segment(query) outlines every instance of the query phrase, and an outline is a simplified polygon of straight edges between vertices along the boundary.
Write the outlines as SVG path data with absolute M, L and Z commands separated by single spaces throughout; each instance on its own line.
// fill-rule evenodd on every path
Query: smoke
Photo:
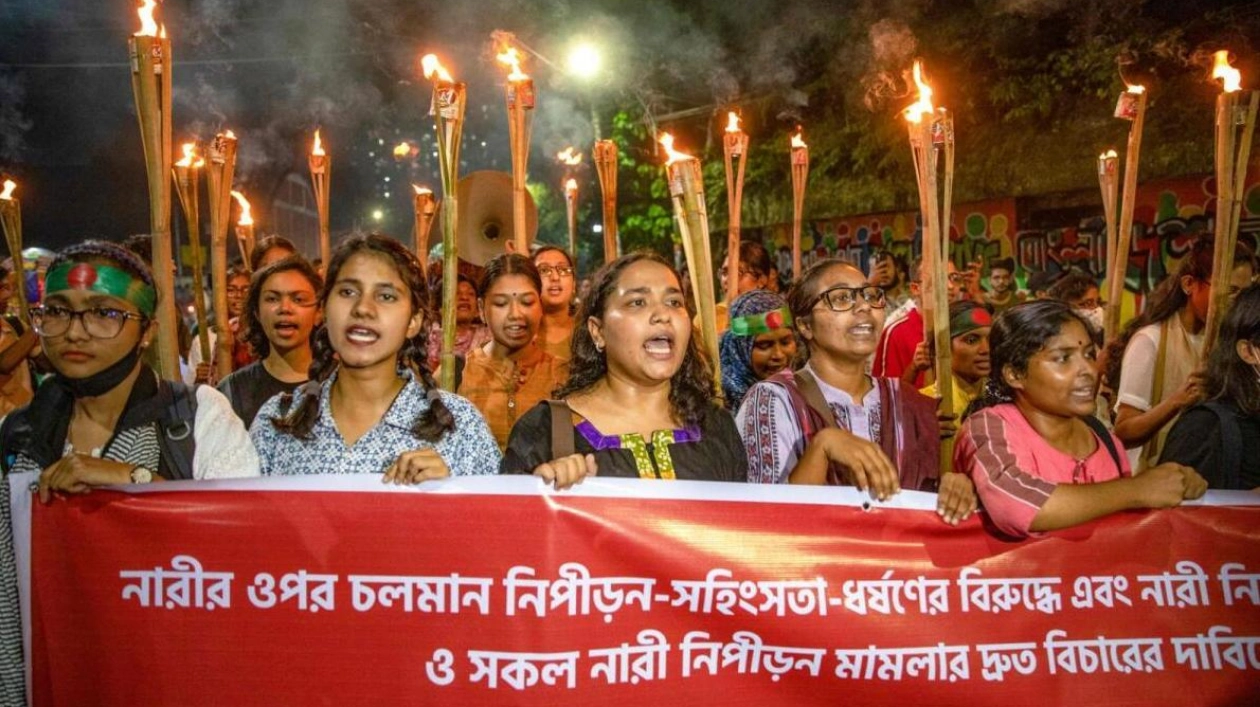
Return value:
M 20 78 L 8 72 L 0 72 L 0 161 L 10 163 L 19 161 L 25 149 L 25 134 L 32 128 L 32 122 L 22 112 L 25 95 L 25 88 Z
M 863 101 L 869 110 L 878 112 L 888 100 L 905 96 L 909 90 L 905 72 L 912 62 L 918 47 L 918 40 L 910 28 L 902 21 L 889 18 L 884 18 L 873 24 L 868 33 L 870 44 L 870 70 L 860 79 L 864 90 Z

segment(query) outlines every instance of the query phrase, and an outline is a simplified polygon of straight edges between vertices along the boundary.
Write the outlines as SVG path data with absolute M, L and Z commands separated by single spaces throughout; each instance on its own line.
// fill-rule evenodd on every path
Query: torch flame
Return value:
M 733 112 L 728 112 L 728 123 L 725 131 L 728 133 L 735 133 L 740 132 L 740 119 L 736 113 L 732 111 Z
M 566 181 L 564 186 L 566 193 L 572 194 L 577 192 L 578 188 L 578 185 L 575 179 L 570 178 Z
M 583 155 L 571 146 L 566 148 L 563 151 L 557 154 L 557 159 L 566 165 L 573 166 L 580 164 Z
M 1239 91 L 1241 87 L 1241 76 L 1240 71 L 1232 67 L 1230 64 L 1227 50 L 1221 50 L 1214 53 L 1214 65 L 1212 75 L 1212 79 L 1221 79 L 1223 83 L 1223 92 L 1228 93 Z
M 413 184 L 412 185 L 416 195 L 431 195 L 434 193 L 430 189 Z
M 314 156 L 325 156 L 326 153 L 322 145 L 319 128 L 314 133 L 314 140 L 311 154 Z
M 515 47 L 508 46 L 495 57 L 499 62 L 512 67 L 508 77 L 508 81 L 520 81 L 528 79 L 530 77 L 521 71 L 520 64 L 521 59 Z
M 1136 94 L 1141 94 L 1145 92 L 1145 87 L 1142 85 L 1132 85 L 1126 84 L 1126 92 Z
M 404 141 L 396 146 L 393 151 L 394 157 L 400 159 L 408 157 L 411 153 L 412 149 L 410 144 Z
M 913 65 L 913 78 L 919 92 L 919 97 L 918 101 L 905 109 L 904 114 L 907 120 L 913 123 L 920 123 L 923 115 L 931 115 L 934 111 L 932 100 L 933 90 L 922 78 L 921 62 L 916 60 Z
M 155 0 L 143 0 L 144 5 L 137 9 L 138 14 L 141 24 L 141 29 L 134 36 L 158 36 L 158 26 L 154 18 L 154 12 L 157 4 Z
M 659 138 L 659 143 L 663 146 L 668 156 L 666 167 L 680 161 L 690 159 L 695 159 L 691 156 L 677 151 L 673 148 L 674 138 L 670 133 L 663 133 Z
M 13 192 L 17 186 L 15 182 L 7 178 L 3 183 L 3 190 L 0 194 L 0 199 L 5 200 L 12 200 L 12 196 Z
M 181 145 L 181 149 L 183 153 L 183 158 L 179 161 L 175 163 L 175 167 L 190 168 L 198 168 L 204 166 L 204 160 L 196 154 L 196 142 L 189 142 Z
M 803 139 L 802 129 L 798 128 L 798 132 L 791 137 L 791 149 L 806 149 L 807 146 Z
M 428 54 L 423 57 L 421 61 L 424 77 L 427 79 L 431 79 L 436 75 L 438 81 L 449 83 L 455 82 L 452 77 L 442 65 L 436 55 L 432 54 Z
M 229 129 L 223 133 L 224 138 L 233 140 L 237 139 L 233 131 Z
M 1106 152 L 1100 154 L 1099 158 L 1100 160 L 1117 159 L 1118 155 L 1114 149 L 1110 149 Z
M 250 203 L 240 191 L 231 190 L 231 196 L 236 199 L 240 207 L 241 213 L 238 225 L 243 226 L 253 225 Z

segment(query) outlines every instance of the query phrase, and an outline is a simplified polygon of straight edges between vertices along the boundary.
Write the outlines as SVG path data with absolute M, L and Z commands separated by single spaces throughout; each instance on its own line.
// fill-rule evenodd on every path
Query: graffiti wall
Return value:
M 1007 199 L 956 205 L 950 221 L 951 257 L 960 269 L 977 259 L 986 265 L 992 258 L 1013 257 L 1021 282 L 1033 271 L 1063 272 L 1075 268 L 1090 272 L 1101 280 L 1107 269 L 1105 246 L 1105 225 L 1100 204 L 1074 208 L 1051 208 L 1047 201 L 1036 199 Z M 1126 277 L 1127 290 L 1141 297 L 1175 269 L 1196 236 L 1212 232 L 1215 209 L 1215 179 L 1208 175 L 1155 181 L 1139 186 L 1134 214 L 1134 234 Z M 807 223 L 802 237 L 803 258 L 806 263 L 825 257 L 844 257 L 866 268 L 872 251 L 884 249 L 911 260 L 922 250 L 918 212 L 898 212 L 812 221 Z M 1240 219 L 1239 240 L 1260 247 L 1260 169 L 1249 174 Z M 790 270 L 791 224 L 782 224 L 761 229 L 759 235 L 764 243 L 779 255 L 781 272 Z

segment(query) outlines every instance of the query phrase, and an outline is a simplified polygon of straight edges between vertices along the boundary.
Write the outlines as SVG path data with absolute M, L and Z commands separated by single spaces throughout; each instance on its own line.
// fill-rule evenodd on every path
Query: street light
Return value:
M 588 80 L 594 77 L 599 73 L 601 66 L 601 56 L 598 50 L 591 44 L 583 42 L 576 45 L 571 49 L 567 59 L 567 66 L 568 72 L 579 78 Z
M 371 216 L 373 220 L 379 222 L 383 219 L 384 215 L 383 210 L 378 208 L 379 209 L 375 209 L 371 212 Z

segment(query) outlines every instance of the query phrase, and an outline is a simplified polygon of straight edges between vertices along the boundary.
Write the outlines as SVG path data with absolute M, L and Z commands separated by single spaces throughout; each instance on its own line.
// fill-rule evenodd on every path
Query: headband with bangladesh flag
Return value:
M 156 293 L 153 287 L 121 269 L 102 264 L 83 262 L 67 262 L 56 266 L 49 271 L 45 280 L 45 295 L 64 290 L 82 290 L 112 296 L 131 303 L 146 317 L 152 317 L 155 311 Z

